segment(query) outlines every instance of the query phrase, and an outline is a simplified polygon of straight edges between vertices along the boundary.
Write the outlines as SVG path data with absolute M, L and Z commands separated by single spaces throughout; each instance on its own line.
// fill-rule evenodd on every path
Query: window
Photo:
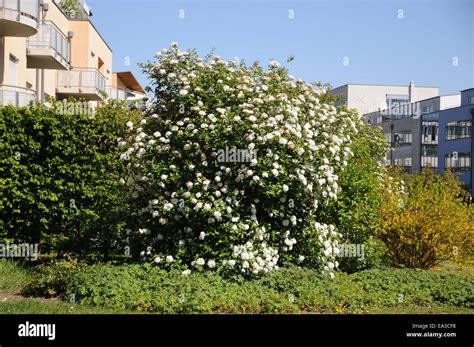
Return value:
M 454 153 L 446 154 L 445 159 L 445 168 L 447 169 L 464 171 L 466 170 L 470 170 L 471 166 L 471 153 L 464 153 L 452 152 Z
M 422 168 L 437 168 L 438 166 L 438 146 L 435 144 L 424 144 L 421 149 L 421 164 Z
M 422 135 L 422 143 L 425 144 L 437 144 L 438 142 L 438 126 L 437 122 L 423 122 Z
M 446 124 L 446 133 L 445 131 L 446 140 L 455 140 L 459 139 L 470 138 L 471 134 L 471 126 L 472 122 L 470 121 L 458 121 L 456 122 L 450 122 Z
M 438 166 L 438 157 L 432 156 L 422 156 L 421 159 L 421 164 L 422 168 L 437 168 Z
M 412 143 L 412 134 L 407 132 L 408 133 L 395 133 L 394 136 L 394 144 L 398 146 L 411 145 Z
M 470 99 L 470 104 L 474 105 L 474 96 L 471 96 Z
M 426 114 L 434 112 L 434 106 L 432 105 L 428 105 L 430 106 L 426 106 L 422 107 L 421 112 L 421 114 Z

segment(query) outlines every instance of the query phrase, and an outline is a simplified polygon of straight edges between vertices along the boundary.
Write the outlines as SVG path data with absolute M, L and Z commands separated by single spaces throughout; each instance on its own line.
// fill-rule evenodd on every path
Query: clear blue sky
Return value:
M 289 65 L 290 73 L 309 82 L 321 81 L 336 86 L 348 83 L 397 84 L 407 85 L 413 79 L 419 86 L 440 86 L 440 94 L 451 94 L 474 86 L 474 0 L 408 0 L 404 1 L 322 0 L 285 1 L 281 0 L 209 0 L 205 1 L 153 0 L 86 0 L 94 13 L 92 20 L 114 51 L 114 71 L 133 70 L 144 86 L 148 83 L 135 64 L 151 60 L 155 52 L 175 41 L 179 43 L 181 49 L 196 48 L 202 56 L 214 48 L 217 54 L 226 59 L 238 57 L 249 62 L 256 60 L 267 63 L 270 58 L 286 64 L 286 58 L 293 54 L 296 59 Z M 179 19 L 179 10 L 185 10 L 185 19 Z M 294 19 L 289 18 L 289 10 L 294 10 Z M 126 56 L 130 59 L 131 65 L 126 67 Z M 343 63 L 344 57 L 349 58 L 347 67 Z M 403 10 L 403 19 L 399 18 L 399 10 Z M 459 63 L 453 67 L 454 58 Z

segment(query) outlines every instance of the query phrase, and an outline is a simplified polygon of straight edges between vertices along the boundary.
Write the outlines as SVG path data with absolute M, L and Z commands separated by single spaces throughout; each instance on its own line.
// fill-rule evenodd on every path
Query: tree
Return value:
M 472 254 L 474 224 L 473 219 L 473 207 L 467 203 L 468 199 L 459 181 L 449 172 L 441 176 L 429 169 L 412 178 L 408 177 L 404 179 L 397 173 L 385 177 L 385 189 L 382 193 L 383 202 L 380 207 L 380 215 L 382 219 L 382 224 L 379 236 L 387 246 L 394 266 L 428 269 L 446 260 L 460 261 L 467 258 Z
M 342 241 L 350 246 L 355 245 L 364 249 L 364 257 L 340 257 L 341 268 L 348 272 L 357 271 L 377 266 L 388 265 L 388 260 L 385 255 L 383 245 L 376 237 L 381 224 L 379 210 L 381 203 L 380 191 L 382 187 L 381 173 L 383 172 L 383 161 L 386 155 L 388 147 L 380 131 L 368 124 L 360 127 L 360 131 L 350 148 L 354 154 L 349 160 L 347 166 L 340 176 L 339 182 L 341 189 L 338 199 L 333 201 L 325 211 L 327 215 L 327 222 L 335 224 L 342 236 Z
M 80 19 L 84 19 L 88 17 L 83 9 L 80 1 L 78 0 L 62 0 L 59 4 L 59 6 L 69 18 Z

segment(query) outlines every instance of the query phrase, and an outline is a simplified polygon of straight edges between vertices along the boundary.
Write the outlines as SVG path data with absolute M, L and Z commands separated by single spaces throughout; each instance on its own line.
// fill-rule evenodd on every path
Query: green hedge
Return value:
M 60 254 L 70 253 L 81 256 L 107 256 L 117 233 L 114 223 L 118 210 L 123 204 L 119 178 L 124 169 L 123 164 L 119 160 L 118 138 L 122 136 L 126 121 L 136 117 L 123 104 L 108 103 L 101 107 L 92 115 L 88 112 L 57 112 L 65 103 L 53 103 L 53 107 L 36 106 L 22 108 L 0 107 L 0 242 L 29 243 L 40 243 L 40 253 L 56 252 Z M 69 100 L 71 104 L 76 100 Z
M 312 312 L 330 313 L 337 312 L 360 313 L 372 308 L 440 305 L 464 307 L 474 307 L 473 290 L 474 280 L 469 277 L 453 273 L 440 274 L 421 270 L 368 270 L 353 274 L 338 273 L 333 281 L 322 277 L 312 270 L 296 268 L 283 269 L 254 280 L 245 280 L 239 277 L 229 278 L 214 272 L 193 273 L 186 277 L 177 272 L 161 270 L 153 266 L 135 265 L 118 266 L 108 265 L 83 266 L 78 264 L 58 263 L 51 266 L 42 266 L 37 269 L 34 278 L 24 292 L 30 295 L 50 295 L 54 293 L 68 300 L 73 296 L 79 303 L 105 307 L 164 313 L 289 313 Z

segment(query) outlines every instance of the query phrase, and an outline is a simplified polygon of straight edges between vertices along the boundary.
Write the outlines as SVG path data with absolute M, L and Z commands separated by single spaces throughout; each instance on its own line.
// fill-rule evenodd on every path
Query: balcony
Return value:
M 103 100 L 103 94 L 106 90 L 106 79 L 97 69 L 89 68 L 73 68 L 72 70 L 66 71 L 58 71 L 57 90 L 56 89 L 58 99 L 62 99 L 72 97 L 79 99 L 80 98 L 91 101 L 99 101 Z
M 0 37 L 4 36 L 17 37 L 28 37 L 34 35 L 37 31 L 39 10 L 39 0 L 0 0 Z
M 126 101 L 132 95 L 128 90 L 124 88 L 112 87 L 107 87 L 106 90 L 107 95 L 112 99 Z
M 36 99 L 36 94 L 34 91 L 24 88 L 17 87 L 13 86 L 4 85 L 0 85 L 0 105 L 5 106 L 10 105 L 20 107 L 26 106 L 30 104 L 30 102 L 36 102 L 37 98 Z
M 27 38 L 27 67 L 30 68 L 64 70 L 69 69 L 69 42 L 66 36 L 50 21 L 42 21 L 39 26 L 38 31 L 34 36 Z

